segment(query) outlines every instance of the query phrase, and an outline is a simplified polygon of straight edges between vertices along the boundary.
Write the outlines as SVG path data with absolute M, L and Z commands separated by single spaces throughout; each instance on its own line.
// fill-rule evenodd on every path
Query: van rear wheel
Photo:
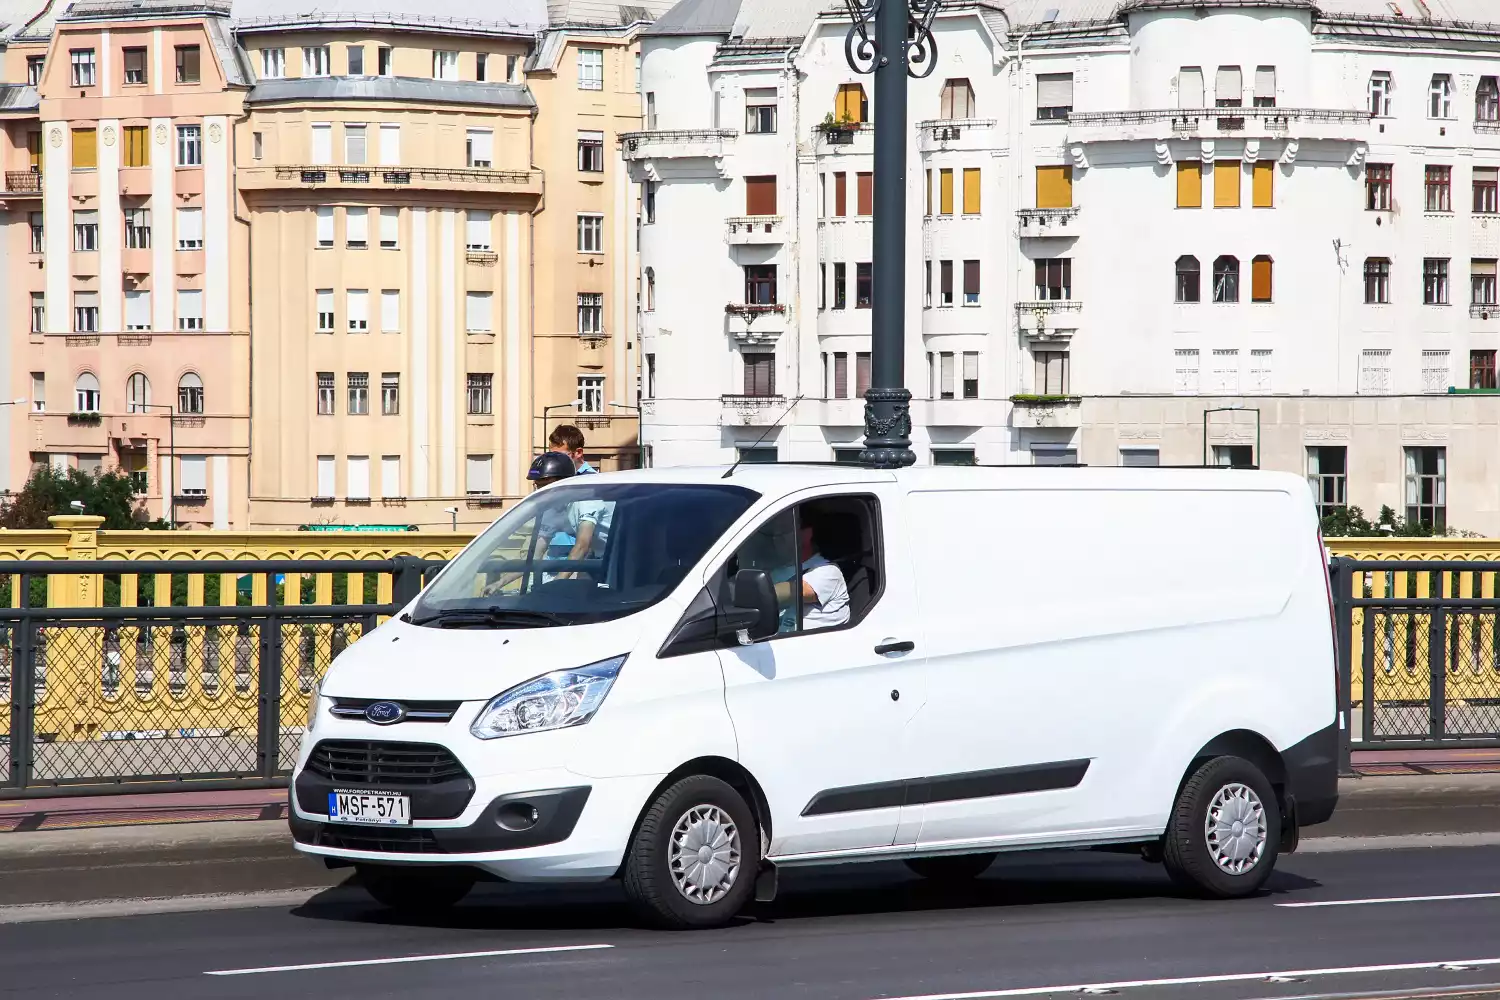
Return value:
M 720 926 L 731 921 L 751 898 L 760 860 L 760 833 L 752 810 L 738 791 L 718 778 L 698 775 L 682 779 L 664 790 L 649 806 L 631 843 L 623 872 L 623 887 L 634 910 L 649 923 L 669 929 L 690 929 Z
M 441 912 L 460 902 L 471 890 L 477 880 L 475 872 L 463 867 L 358 865 L 356 869 L 360 885 L 379 903 L 402 914 L 413 915 L 429 915 Z
M 905 861 L 906 866 L 914 873 L 929 881 L 951 884 L 970 881 L 977 878 L 990 868 L 997 856 L 994 852 L 964 855 L 912 858 Z
M 1281 819 L 1278 801 L 1268 780 L 1254 764 L 1239 757 L 1225 756 L 1212 759 L 1199 766 L 1182 786 L 1163 841 L 1162 860 L 1171 878 L 1182 887 L 1211 898 L 1234 898 L 1250 895 L 1262 887 L 1274 869 L 1280 846 Z

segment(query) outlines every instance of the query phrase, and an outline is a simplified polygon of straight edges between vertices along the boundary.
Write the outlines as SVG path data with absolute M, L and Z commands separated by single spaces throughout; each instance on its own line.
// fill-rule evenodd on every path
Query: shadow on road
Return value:
M 1002 859 L 980 879 L 957 885 L 942 885 L 915 877 L 903 865 L 885 863 L 783 873 L 777 900 L 749 907 L 741 924 L 850 916 L 986 909 L 997 910 L 1063 904 L 1160 899 L 1164 904 L 1181 902 L 1186 895 L 1169 881 L 1161 867 L 1127 858 L 1072 853 L 1032 862 Z M 617 883 L 555 887 L 509 884 L 481 884 L 460 907 L 429 917 L 400 916 L 368 900 L 353 877 L 339 887 L 323 892 L 291 912 L 303 919 L 470 930 L 613 930 L 639 926 Z M 1320 882 L 1283 870 L 1274 873 L 1262 895 L 1273 896 L 1317 887 Z

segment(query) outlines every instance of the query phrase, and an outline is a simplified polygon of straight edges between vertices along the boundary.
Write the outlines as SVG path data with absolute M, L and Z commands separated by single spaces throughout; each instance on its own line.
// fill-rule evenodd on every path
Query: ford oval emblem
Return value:
M 406 709 L 400 704 L 388 701 L 378 701 L 369 705 L 364 712 L 365 718 L 371 723 L 384 726 L 399 723 L 406 717 Z

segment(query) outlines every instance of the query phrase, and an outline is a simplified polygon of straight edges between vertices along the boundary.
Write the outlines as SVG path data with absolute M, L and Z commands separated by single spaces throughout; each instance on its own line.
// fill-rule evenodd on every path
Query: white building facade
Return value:
M 1016 0 L 945 6 L 936 19 L 937 69 L 910 89 L 906 379 L 913 396 L 913 447 L 920 463 L 1252 464 L 1307 474 L 1327 507 L 1349 504 L 1486 534 L 1500 534 L 1500 399 L 1494 398 L 1500 331 L 1496 262 L 1500 255 L 1500 22 L 1484 0 L 1431 0 L 1403 14 L 1376 0 L 1206 0 L 1193 4 L 1153 0 Z M 622 154 L 642 190 L 641 265 L 643 436 L 657 464 L 753 459 L 831 460 L 859 447 L 868 374 L 873 86 L 843 59 L 848 19 L 784 0 L 685 0 L 642 38 L 646 132 L 625 137 Z

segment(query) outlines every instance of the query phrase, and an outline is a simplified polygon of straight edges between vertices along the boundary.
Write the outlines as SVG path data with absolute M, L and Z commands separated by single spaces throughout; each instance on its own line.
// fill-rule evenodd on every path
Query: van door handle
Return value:
M 879 644 L 874 647 L 874 652 L 878 655 L 909 652 L 915 649 L 915 641 L 892 641 Z

